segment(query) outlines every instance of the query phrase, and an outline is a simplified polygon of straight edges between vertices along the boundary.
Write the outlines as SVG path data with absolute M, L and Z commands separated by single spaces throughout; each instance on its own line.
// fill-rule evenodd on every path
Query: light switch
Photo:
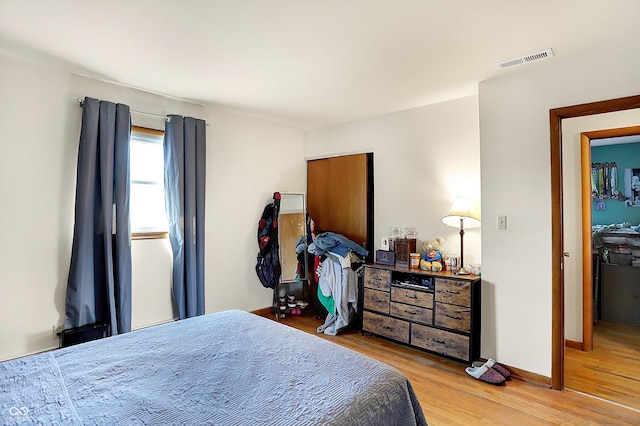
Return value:
M 500 230 L 506 230 L 507 228 L 507 216 L 505 215 L 499 215 L 497 218 L 497 229 Z

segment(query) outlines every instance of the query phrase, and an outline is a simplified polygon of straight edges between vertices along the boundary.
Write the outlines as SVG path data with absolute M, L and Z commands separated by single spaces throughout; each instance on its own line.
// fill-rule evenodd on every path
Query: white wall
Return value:
M 565 338 L 570 340 L 579 342 L 583 342 L 582 327 L 582 234 L 582 223 L 580 219 L 582 214 L 581 197 L 581 132 L 602 130 L 640 125 L 640 109 L 629 110 L 567 119 L 563 120 L 562 125 L 563 151 L 563 208 L 565 220 L 564 225 L 564 251 L 569 252 L 571 256 L 564 258 L 565 300 Z
M 64 322 L 64 302 L 72 241 L 77 151 L 81 114 L 76 98 L 87 96 L 128 104 L 134 110 L 157 114 L 177 113 L 206 119 L 211 125 L 207 130 L 206 312 L 232 308 L 251 310 L 271 305 L 272 292 L 262 287 L 254 273 L 257 222 L 264 205 L 276 190 L 305 192 L 306 170 L 303 155 L 303 135 L 301 131 L 222 111 L 214 107 L 202 106 L 70 74 L 64 70 L 12 56 L 0 55 L 0 219 L 0 360 L 57 347 L 51 327 Z M 133 241 L 133 328 L 171 320 L 173 316 L 170 295 L 171 256 L 167 240 Z M 132 113 L 133 124 L 162 128 L 163 121 Z
M 506 364 L 549 377 L 551 373 L 551 205 L 549 122 L 549 109 L 640 94 L 640 49 L 595 57 L 580 62 L 566 63 L 552 59 L 479 84 L 482 182 L 484 224 L 494 223 L 498 215 L 508 215 L 508 230 L 500 231 L 494 226 L 482 226 L 483 280 L 483 301 L 482 352 L 484 356 L 492 356 Z
M 66 112 L 75 104 L 68 94 L 70 77 L 63 73 L 43 69 L 34 64 L 24 64 L 0 57 L 0 187 L 0 360 L 54 346 L 52 326 L 62 321 L 64 309 L 60 302 L 64 298 L 63 281 L 69 265 L 72 224 L 68 218 L 73 216 L 74 189 L 68 183 L 75 178 L 72 164 L 74 153 L 73 140 L 79 138 L 73 128 L 77 121 Z
M 298 130 L 210 108 L 207 119 L 214 127 L 208 134 L 207 161 L 206 276 L 207 287 L 206 312 L 213 312 L 231 308 L 250 310 L 271 306 L 273 292 L 260 284 L 255 272 L 257 245 L 257 225 L 265 204 L 272 201 L 274 191 L 306 193 L 306 164 L 303 157 L 303 132 Z
M 446 238 L 443 249 L 451 253 L 460 253 L 459 229 L 443 225 L 441 218 L 449 212 L 455 195 L 467 195 L 479 203 L 480 199 L 480 181 L 478 110 L 478 97 L 472 96 L 452 101 L 431 105 L 308 132 L 305 138 L 305 159 L 319 158 L 357 152 L 374 152 L 374 247 L 379 248 L 381 236 L 390 236 L 393 226 L 416 227 L 420 250 L 424 240 L 439 236 Z M 465 263 L 481 263 L 480 229 L 468 229 L 465 234 Z

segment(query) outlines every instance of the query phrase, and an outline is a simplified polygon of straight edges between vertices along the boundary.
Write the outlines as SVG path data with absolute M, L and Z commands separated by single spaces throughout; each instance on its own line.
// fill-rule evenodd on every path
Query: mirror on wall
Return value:
M 281 283 L 301 281 L 307 279 L 306 272 L 306 268 L 298 268 L 299 261 L 297 248 L 298 242 L 306 240 L 306 212 L 305 195 L 302 193 L 281 193 L 281 197 L 280 210 L 278 222 L 279 236 L 279 252 L 281 267 Z M 306 244 L 300 248 L 300 253 L 303 258 L 303 265 L 307 264 Z

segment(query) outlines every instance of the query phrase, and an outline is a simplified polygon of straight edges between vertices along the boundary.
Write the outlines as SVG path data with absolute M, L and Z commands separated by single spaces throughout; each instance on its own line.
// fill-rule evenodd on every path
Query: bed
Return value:
M 259 316 L 235 310 L 196 317 L 0 363 L 0 423 L 6 425 L 42 424 L 53 425 L 133 424 L 292 425 L 426 425 L 426 420 L 408 379 L 394 368 L 331 342 Z
M 603 259 L 608 263 L 625 264 L 640 267 L 640 225 L 634 226 L 627 223 L 620 224 L 598 225 L 592 225 L 593 244 L 594 252 L 600 254 Z

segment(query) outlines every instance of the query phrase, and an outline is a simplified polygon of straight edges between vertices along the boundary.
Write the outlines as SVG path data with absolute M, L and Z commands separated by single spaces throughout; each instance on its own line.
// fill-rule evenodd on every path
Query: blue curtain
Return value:
M 86 97 L 84 101 L 78 156 L 74 235 L 66 298 L 66 328 L 95 323 L 110 324 L 111 335 L 131 331 L 131 233 L 129 221 L 129 165 L 130 111 L 128 105 L 116 104 Z
M 204 269 L 205 173 L 206 155 L 206 123 L 202 120 L 176 115 L 170 115 L 165 127 L 164 146 L 166 211 L 169 224 L 169 234 L 173 255 L 172 294 L 176 318 L 182 319 L 204 314 L 205 310 Z

